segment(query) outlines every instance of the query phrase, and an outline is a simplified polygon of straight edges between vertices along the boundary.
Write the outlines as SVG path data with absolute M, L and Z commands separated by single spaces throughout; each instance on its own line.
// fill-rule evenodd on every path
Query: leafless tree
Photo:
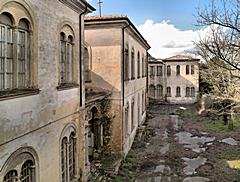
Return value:
M 238 112 L 240 105 L 240 35 L 240 0 L 217 0 L 221 2 L 217 4 L 215 0 L 212 0 L 210 6 L 203 9 L 199 9 L 197 17 L 199 17 L 197 21 L 199 26 L 205 26 L 209 27 L 209 30 L 202 40 L 196 43 L 198 53 L 202 56 L 206 63 L 206 68 L 202 71 L 202 75 L 203 79 L 211 85 L 211 91 L 209 94 L 213 99 L 218 106 L 217 110 L 219 114 Z

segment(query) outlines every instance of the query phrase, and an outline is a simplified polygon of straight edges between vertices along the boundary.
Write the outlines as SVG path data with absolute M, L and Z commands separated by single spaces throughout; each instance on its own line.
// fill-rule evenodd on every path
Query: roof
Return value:
M 192 58 L 191 56 L 181 55 L 177 55 L 164 59 L 162 60 L 164 61 L 199 61 L 199 59 Z
M 85 0 L 82 0 L 83 3 L 92 11 L 96 11 L 96 9 Z
M 112 23 L 110 22 L 122 23 L 126 22 L 129 26 L 133 28 L 133 29 L 136 33 L 137 35 L 143 42 L 147 48 L 148 49 L 150 49 L 151 48 L 147 41 L 145 39 L 135 26 L 131 21 L 126 15 L 109 15 L 105 16 L 85 16 L 85 23 L 97 22 L 98 23 Z

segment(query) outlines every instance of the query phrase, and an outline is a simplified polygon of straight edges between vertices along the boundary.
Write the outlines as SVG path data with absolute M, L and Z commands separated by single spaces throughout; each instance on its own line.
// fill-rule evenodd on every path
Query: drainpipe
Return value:
M 125 94 L 124 93 L 125 89 L 124 85 L 125 81 L 124 77 L 125 73 L 125 68 L 124 70 L 125 64 L 124 65 L 125 49 L 125 29 L 129 27 L 130 26 L 129 24 L 127 25 L 126 26 L 122 28 L 122 108 L 124 108 L 124 98 Z M 123 131 L 123 129 L 124 117 L 122 117 L 122 131 Z M 124 141 L 124 136 L 123 132 L 122 133 L 122 141 Z M 122 116 L 124 116 L 124 109 L 122 109 Z M 122 152 L 124 149 L 124 147 L 122 143 Z
M 83 31 L 82 24 L 82 17 L 87 11 L 87 6 L 86 6 L 84 11 L 81 14 L 80 12 L 79 19 L 79 74 L 80 90 L 80 108 L 83 105 L 82 100 L 82 88 L 83 90 L 82 86 L 83 88 L 82 77 L 82 29 Z

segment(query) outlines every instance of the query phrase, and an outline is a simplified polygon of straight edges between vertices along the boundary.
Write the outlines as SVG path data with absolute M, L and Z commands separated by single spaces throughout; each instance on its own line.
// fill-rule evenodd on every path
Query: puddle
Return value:
M 183 182 L 206 182 L 211 181 L 207 178 L 203 177 L 188 177 L 184 179 Z
M 208 145 L 208 146 L 212 144 L 212 143 L 215 139 L 215 137 L 207 137 L 203 136 L 199 137 L 198 136 L 194 136 L 190 133 L 186 132 L 181 132 L 174 135 L 176 136 L 176 140 L 178 140 L 178 143 L 181 144 L 185 144 L 184 147 L 190 149 L 195 152 L 198 153 L 200 153 L 206 151 L 207 147 L 202 146 L 204 145 Z
M 191 159 L 187 158 L 182 158 L 185 162 L 183 163 L 187 165 L 183 170 L 183 172 L 187 175 L 197 174 L 196 173 L 196 171 L 195 170 L 200 167 L 200 166 L 205 164 L 207 161 L 207 159 L 205 158 L 203 158 L 199 156 L 196 158 Z

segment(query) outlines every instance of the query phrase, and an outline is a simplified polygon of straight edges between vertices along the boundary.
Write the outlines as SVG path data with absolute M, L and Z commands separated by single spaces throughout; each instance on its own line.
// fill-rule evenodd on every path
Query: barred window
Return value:
M 179 76 L 180 74 L 180 65 L 177 65 L 176 68 L 176 75 Z
M 171 76 L 171 66 L 169 64 L 167 67 L 167 76 Z
M 125 81 L 129 80 L 129 48 L 127 44 L 124 51 L 124 79 Z
M 21 182 L 35 182 L 35 173 L 34 162 L 31 160 L 29 160 L 25 162 L 22 166 L 21 173 L 21 178 L 20 176 Z
M 18 175 L 16 170 L 12 170 L 8 172 L 4 177 L 3 182 L 17 182 L 18 178 Z
M 176 97 L 181 97 L 181 89 L 182 88 L 178 87 L 176 89 Z
M 157 85 L 157 97 L 162 97 L 163 95 L 163 86 L 161 85 Z
M 135 106 L 133 105 L 135 105 L 134 98 L 131 104 L 131 131 L 135 130 L 134 129 L 134 115 L 135 111 L 134 110 Z
M 75 134 L 73 131 L 70 135 L 69 148 L 68 154 L 69 156 L 69 175 L 70 181 L 74 179 L 75 172 L 76 166 L 75 156 L 76 154 L 76 143 Z
M 157 76 L 162 76 L 163 75 L 163 71 L 162 68 L 163 70 L 162 66 L 157 66 Z
M 67 139 L 65 136 L 62 140 L 61 147 L 61 166 L 62 182 L 67 182 L 68 180 L 68 172 L 67 163 L 68 165 L 67 156 Z
M 171 87 L 167 87 L 166 91 L 167 89 L 167 95 L 165 96 L 170 97 L 171 97 Z
M 135 55 L 134 48 L 132 48 L 131 55 L 131 78 L 134 79 L 135 79 Z

